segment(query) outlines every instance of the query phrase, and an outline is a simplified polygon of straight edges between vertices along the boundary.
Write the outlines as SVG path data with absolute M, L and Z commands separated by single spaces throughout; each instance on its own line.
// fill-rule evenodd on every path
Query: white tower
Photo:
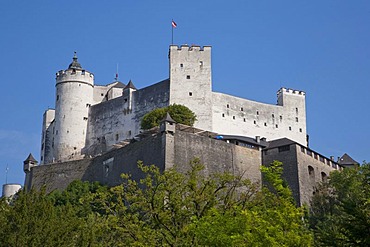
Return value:
M 85 146 L 86 132 L 88 120 L 88 116 L 89 108 L 93 102 L 94 75 L 91 73 L 83 69 L 79 63 L 75 52 L 72 63 L 69 65 L 68 69 L 59 71 L 56 75 L 56 96 L 55 113 L 54 146 L 54 157 L 56 161 L 63 161 L 81 158 L 81 149 Z
M 198 121 L 195 122 L 195 127 L 207 130 L 212 130 L 212 87 L 211 64 L 211 46 L 206 46 L 202 47 L 194 45 L 190 47 L 186 45 L 179 47 L 171 44 L 169 53 L 170 67 L 170 104 L 181 104 L 186 106 L 196 114 Z

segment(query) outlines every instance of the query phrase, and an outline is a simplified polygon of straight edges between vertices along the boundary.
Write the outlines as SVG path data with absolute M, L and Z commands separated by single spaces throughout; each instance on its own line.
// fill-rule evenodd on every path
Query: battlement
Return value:
M 190 46 L 186 44 L 180 46 L 176 45 L 170 45 L 170 51 L 175 51 L 173 50 L 182 51 L 211 51 L 211 46 L 206 46 L 192 45 Z
M 79 81 L 94 85 L 94 74 L 89 72 L 90 71 L 75 69 L 69 69 L 67 70 L 61 70 L 56 73 L 56 81 L 57 85 L 59 83 L 71 81 Z
M 289 94 L 298 95 L 305 96 L 305 92 L 303 91 L 291 89 L 282 87 L 283 88 L 280 88 L 277 92 L 277 96 L 279 97 L 283 94 Z

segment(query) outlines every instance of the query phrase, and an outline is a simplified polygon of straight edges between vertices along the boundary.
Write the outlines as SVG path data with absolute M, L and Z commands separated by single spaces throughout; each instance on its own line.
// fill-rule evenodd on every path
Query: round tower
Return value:
M 69 66 L 67 70 L 62 70 L 56 73 L 56 93 L 55 116 L 55 127 L 53 131 L 54 141 L 53 140 L 54 157 L 55 161 L 63 161 L 81 158 L 81 149 L 85 146 L 86 132 L 88 120 L 88 112 L 93 100 L 94 75 L 91 73 L 83 69 L 79 62 L 75 51 L 72 63 Z

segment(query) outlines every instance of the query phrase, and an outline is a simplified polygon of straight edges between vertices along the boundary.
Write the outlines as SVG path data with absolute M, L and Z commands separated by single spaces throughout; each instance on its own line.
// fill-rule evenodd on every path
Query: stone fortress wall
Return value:
M 126 85 L 118 81 L 104 86 L 94 85 L 94 75 L 82 68 L 75 56 L 68 69 L 59 71 L 56 80 L 56 105 L 55 110 L 49 108 L 44 115 L 43 130 L 41 150 L 41 164 L 72 160 L 99 155 L 120 145 L 127 140 L 133 138 L 141 132 L 140 121 L 145 114 L 156 108 L 167 106 L 171 104 L 184 104 L 197 114 L 198 121 L 194 125 L 198 128 L 223 134 L 264 137 L 270 140 L 286 137 L 306 146 L 306 125 L 305 96 L 304 92 L 281 88 L 278 92 L 278 105 L 265 104 L 220 93 L 212 92 L 212 85 L 211 46 L 181 46 L 171 45 L 169 52 L 169 78 L 145 88 L 137 90 L 131 81 Z

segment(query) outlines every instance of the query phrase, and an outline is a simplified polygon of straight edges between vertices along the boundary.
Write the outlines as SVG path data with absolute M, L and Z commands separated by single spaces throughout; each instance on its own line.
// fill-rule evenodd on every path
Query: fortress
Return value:
M 55 109 L 48 109 L 44 115 L 42 134 L 41 155 L 41 164 L 79 159 L 88 156 L 93 156 L 112 149 L 116 144 L 140 134 L 140 122 L 142 117 L 153 109 L 175 104 L 181 104 L 185 105 L 195 112 L 198 120 L 195 124 L 196 128 L 223 134 L 247 136 L 260 136 L 270 140 L 286 137 L 302 145 L 307 147 L 306 134 L 305 92 L 282 88 L 277 92 L 277 105 L 270 105 L 211 91 L 212 85 L 211 47 L 187 46 L 179 46 L 171 45 L 169 52 L 169 78 L 145 88 L 137 90 L 131 81 L 126 85 L 117 81 L 105 86 L 98 86 L 94 84 L 94 74 L 82 68 L 75 55 L 67 70 L 62 70 L 56 73 L 56 96 Z
M 212 91 L 211 46 L 181 46 L 171 45 L 169 49 L 169 78 L 142 89 L 137 89 L 131 81 L 126 84 L 116 81 L 105 86 L 95 85 L 93 74 L 82 67 L 75 54 L 69 67 L 56 73 L 56 94 L 55 109 L 46 109 L 43 118 L 40 166 L 31 154 L 24 162 L 24 170 L 26 174 L 25 188 L 47 186 L 47 190 L 62 189 L 75 179 L 91 181 L 99 181 L 104 184 L 113 185 L 120 183 L 120 173 L 129 171 L 135 179 L 141 176 L 136 166 L 137 161 L 141 160 L 146 164 L 156 164 L 162 171 L 174 166 L 182 172 L 194 157 L 199 157 L 206 167 L 205 173 L 225 171 L 241 174 L 255 182 L 262 183 L 260 164 L 270 164 L 274 159 L 284 162 L 284 176 L 292 190 L 298 204 L 308 203 L 317 182 L 324 181 L 332 170 L 342 169 L 343 165 L 308 148 L 306 125 L 305 92 L 283 88 L 277 91 L 277 105 L 266 104 Z M 194 111 L 198 119 L 193 127 L 176 124 L 169 115 L 162 122 L 160 127 L 147 131 L 141 130 L 140 123 L 143 116 L 154 109 L 167 106 L 173 104 L 182 104 Z

